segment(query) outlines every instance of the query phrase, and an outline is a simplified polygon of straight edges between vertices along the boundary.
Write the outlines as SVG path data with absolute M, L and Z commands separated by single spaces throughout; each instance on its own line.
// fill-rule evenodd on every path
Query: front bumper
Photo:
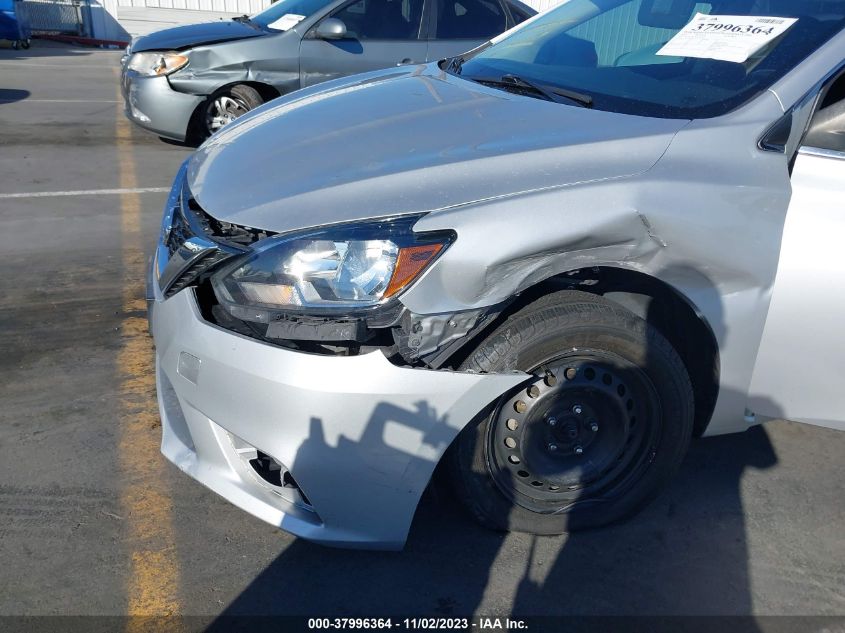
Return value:
M 204 97 L 175 91 L 171 88 L 167 77 L 147 77 L 124 67 L 121 77 L 121 86 L 126 116 L 139 126 L 160 136 L 180 141 L 185 141 L 191 116 Z
M 155 286 L 150 298 L 152 332 L 156 341 L 158 397 L 163 427 L 162 453 L 182 470 L 245 511 L 298 536 L 330 545 L 398 550 L 404 545 L 418 501 L 443 453 L 462 428 L 496 397 L 525 380 L 524 374 L 483 375 L 396 367 L 379 352 L 350 357 L 322 356 L 291 351 L 246 338 L 204 322 L 190 287 L 163 301 Z M 295 492 L 266 483 L 245 459 L 256 449 L 272 457 L 286 467 L 311 505 L 306 505 Z

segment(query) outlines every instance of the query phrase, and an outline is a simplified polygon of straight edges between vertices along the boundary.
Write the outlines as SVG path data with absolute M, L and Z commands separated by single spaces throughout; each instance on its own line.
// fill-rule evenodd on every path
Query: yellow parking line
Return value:
M 155 395 L 154 365 L 146 319 L 144 294 L 145 262 L 140 219 L 140 196 L 136 191 L 120 194 L 123 273 L 122 308 L 127 316 L 121 326 L 122 347 L 117 359 L 120 382 L 120 434 L 118 446 L 118 459 L 122 477 L 121 504 L 128 523 L 128 544 L 131 549 L 131 570 L 127 585 L 127 616 L 158 616 L 180 613 L 179 594 L 179 570 L 176 556 L 172 514 L 172 502 L 163 460 L 159 452 L 160 424 Z M 118 107 L 115 131 L 121 189 L 132 190 L 138 189 L 133 151 L 130 125 Z M 149 630 L 151 622 L 130 617 L 128 629 Z

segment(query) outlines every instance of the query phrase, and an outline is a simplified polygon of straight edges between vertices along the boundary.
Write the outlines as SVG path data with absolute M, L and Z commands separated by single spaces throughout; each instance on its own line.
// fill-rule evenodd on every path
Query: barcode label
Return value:
M 692 57 L 740 63 L 744 63 L 753 55 L 787 31 L 798 19 L 773 16 L 712 15 L 697 13 L 686 26 L 679 31 L 658 51 L 657 55 L 676 57 Z

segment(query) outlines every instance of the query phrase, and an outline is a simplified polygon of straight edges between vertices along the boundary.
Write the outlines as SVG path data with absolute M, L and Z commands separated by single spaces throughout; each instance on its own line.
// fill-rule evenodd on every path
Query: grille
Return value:
M 174 210 L 171 222 L 170 229 L 165 245 L 171 258 L 187 240 L 196 236 L 206 238 L 216 243 L 222 243 L 221 238 L 212 231 L 208 217 L 184 191 L 177 206 Z M 181 290 L 195 283 L 202 274 L 208 271 L 220 262 L 239 252 L 221 245 L 216 249 L 207 251 L 195 260 L 174 279 L 164 293 L 165 297 L 169 298 Z M 193 227 L 201 229 L 197 231 Z
M 220 251 L 209 251 L 194 262 L 187 268 L 172 282 L 170 286 L 164 294 L 168 298 L 174 295 L 181 290 L 195 283 L 202 274 L 212 268 L 218 263 L 231 256 L 231 254 Z
M 193 237 L 201 237 L 217 245 L 217 249 L 209 250 L 193 262 L 174 279 L 164 294 L 168 297 L 193 284 L 205 273 L 222 261 L 234 255 L 244 253 L 250 245 L 275 233 L 238 225 L 217 220 L 204 211 L 190 193 L 187 184 L 183 184 L 177 207 L 174 209 L 169 232 L 165 244 L 171 258 L 187 240 Z
M 194 236 L 194 234 L 184 216 L 182 212 L 180 203 L 180 207 L 175 210 L 172 218 L 171 227 L 166 244 L 168 250 L 169 256 L 173 255 L 185 241 Z

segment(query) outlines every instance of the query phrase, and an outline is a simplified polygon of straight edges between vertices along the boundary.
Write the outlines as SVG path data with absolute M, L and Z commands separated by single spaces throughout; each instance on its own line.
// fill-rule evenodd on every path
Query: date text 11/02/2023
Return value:
M 308 618 L 308 630 L 327 630 L 338 629 L 355 630 L 390 629 L 423 630 L 496 631 L 519 630 L 527 630 L 528 626 L 524 620 L 498 617 L 480 617 L 476 618 L 454 617 L 417 617 L 397 619 L 389 618 Z

